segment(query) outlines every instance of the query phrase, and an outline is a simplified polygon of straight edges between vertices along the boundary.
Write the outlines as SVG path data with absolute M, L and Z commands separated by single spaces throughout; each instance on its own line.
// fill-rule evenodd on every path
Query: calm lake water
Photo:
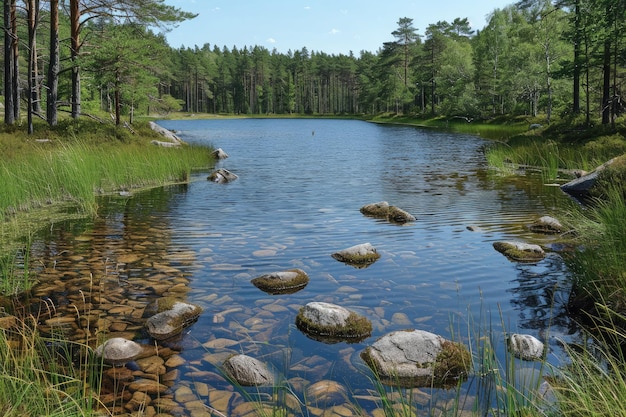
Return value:
M 535 177 L 504 178 L 487 168 L 483 151 L 486 142 L 474 136 L 347 120 L 240 119 L 231 120 L 160 121 L 161 126 L 176 131 L 186 142 L 209 144 L 223 149 L 231 156 L 216 165 L 239 175 L 239 180 L 221 185 L 205 180 L 210 169 L 195 175 L 191 184 L 155 189 L 128 197 L 103 197 L 101 216 L 92 222 L 75 222 L 58 225 L 35 245 L 44 265 L 54 264 L 65 278 L 99 276 L 101 293 L 90 306 L 99 318 L 122 324 L 109 329 L 110 335 L 122 334 L 141 342 L 151 343 L 141 328 L 142 316 L 132 312 L 161 296 L 174 294 L 203 307 L 204 313 L 175 344 L 185 362 L 179 369 L 172 391 L 181 386 L 193 387 L 203 374 L 210 389 L 229 390 L 214 377 L 225 354 L 246 353 L 271 364 L 293 387 L 328 380 L 340 382 L 357 396 L 365 396 L 373 388 L 359 353 L 379 337 L 394 330 L 417 328 L 468 343 L 468 333 L 489 327 L 504 360 L 504 331 L 533 334 L 550 345 L 549 361 L 558 362 L 558 338 L 567 340 L 576 329 L 563 312 L 568 292 L 567 271 L 558 253 L 549 252 L 539 264 L 514 264 L 492 248 L 493 241 L 516 240 L 547 245 L 555 238 L 529 233 L 527 226 L 542 215 L 554 215 L 557 208 L 573 204 L 558 188 Z M 323 344 L 306 337 L 293 324 L 300 307 L 314 300 L 342 305 L 371 319 L 374 334 L 360 343 Z M 249 282 L 257 275 L 299 267 L 307 272 L 311 282 L 298 293 L 274 296 L 263 293 Z M 366 242 L 376 247 L 382 258 L 368 268 L 356 269 L 330 258 L 332 252 Z M 399 226 L 361 215 L 360 206 L 384 200 L 418 217 L 416 222 Z M 79 290 L 66 284 L 58 291 L 51 282 L 63 281 L 50 272 L 38 290 L 59 305 L 76 303 Z M 365 400 L 364 409 L 373 408 L 375 402 Z

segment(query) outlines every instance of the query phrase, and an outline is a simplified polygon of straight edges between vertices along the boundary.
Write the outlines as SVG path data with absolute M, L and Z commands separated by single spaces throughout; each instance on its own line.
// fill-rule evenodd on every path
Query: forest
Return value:
M 136 114 L 166 115 L 172 112 L 259 115 L 299 114 L 322 115 L 363 115 L 390 113 L 483 120 L 505 115 L 541 116 L 548 124 L 555 117 L 575 117 L 583 124 L 613 124 L 623 110 L 621 95 L 626 63 L 626 0 L 522 0 L 492 11 L 484 28 L 474 31 L 465 17 L 433 23 L 424 28 L 415 28 L 412 17 L 400 17 L 394 30 L 379 50 L 337 55 L 303 49 L 282 53 L 259 46 L 221 46 L 209 44 L 170 48 L 163 33 L 170 25 L 195 17 L 160 0 L 23 0 L 4 0 L 3 21 L 3 84 L 5 125 L 14 125 L 25 111 L 30 132 L 34 116 L 45 120 L 52 126 L 57 123 L 59 112 L 67 112 L 74 118 L 102 111 L 110 113 L 118 125 L 124 116 L 131 125 Z

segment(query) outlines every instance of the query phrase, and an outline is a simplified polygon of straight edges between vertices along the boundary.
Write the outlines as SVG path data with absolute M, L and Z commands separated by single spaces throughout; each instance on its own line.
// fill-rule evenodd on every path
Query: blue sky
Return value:
M 238 47 L 258 45 L 284 53 L 301 49 L 306 46 L 309 51 L 321 51 L 331 54 L 348 54 L 351 50 L 357 57 L 362 50 L 376 52 L 385 42 L 395 40 L 391 34 L 397 27 L 398 20 L 403 17 L 410 17 L 421 36 L 429 24 L 442 20 L 451 21 L 458 17 L 463 18 L 467 17 L 474 29 L 482 29 L 486 23 L 486 18 L 493 10 L 512 4 L 513 0 L 292 0 L 166 0 L 165 3 L 200 15 L 194 19 L 182 23 L 166 34 L 169 45 L 176 48 L 183 45 L 187 47 L 202 46 L 206 43 L 220 47 Z

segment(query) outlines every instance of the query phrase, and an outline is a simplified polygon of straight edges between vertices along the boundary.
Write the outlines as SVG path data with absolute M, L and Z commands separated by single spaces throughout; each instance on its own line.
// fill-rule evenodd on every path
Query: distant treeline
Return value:
M 486 118 L 502 115 L 541 115 L 547 118 L 579 114 L 588 123 L 597 118 L 607 125 L 623 112 L 621 97 L 626 63 L 626 2 L 611 0 L 524 0 L 492 12 L 484 29 L 473 32 L 466 17 L 433 23 L 420 32 L 410 17 L 400 18 L 389 39 L 378 50 L 336 55 L 306 49 L 282 53 L 259 46 L 227 47 L 210 46 L 210 38 L 204 46 L 170 48 L 164 36 L 146 28 L 166 25 L 194 17 L 157 0 L 117 1 L 114 8 L 103 7 L 108 1 L 73 0 L 60 2 L 52 0 L 40 6 L 38 0 L 24 1 L 25 8 L 15 7 L 15 0 L 4 0 L 4 69 L 5 123 L 13 123 L 22 108 L 55 124 L 55 109 L 68 108 L 74 118 L 84 111 L 100 109 L 113 113 L 118 124 L 122 115 L 132 116 L 138 112 L 155 114 L 179 110 L 196 113 L 272 114 L 373 114 L 387 112 Z

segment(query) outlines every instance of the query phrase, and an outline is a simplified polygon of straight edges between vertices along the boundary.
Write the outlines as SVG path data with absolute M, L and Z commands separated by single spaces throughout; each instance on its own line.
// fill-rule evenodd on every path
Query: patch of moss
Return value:
M 465 377 L 469 372 L 471 368 L 471 356 L 467 348 L 462 344 L 449 341 L 442 341 L 440 354 L 437 355 L 433 369 L 435 378 L 444 381 L 453 378 Z

